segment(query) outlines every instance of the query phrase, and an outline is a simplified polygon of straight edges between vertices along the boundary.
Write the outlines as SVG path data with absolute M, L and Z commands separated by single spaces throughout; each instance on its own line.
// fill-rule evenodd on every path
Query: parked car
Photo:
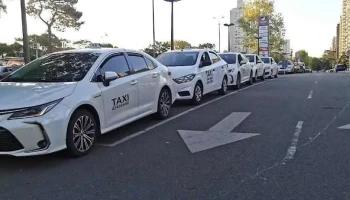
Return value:
M 246 58 L 244 54 L 238 53 L 231 52 L 227 53 L 223 53 L 219 54 L 222 59 L 226 61 L 227 64 L 228 62 L 228 84 L 229 86 L 233 86 L 235 89 L 239 89 L 242 83 L 246 83 L 249 85 L 253 84 L 253 69 L 247 57 Z
M 266 71 L 265 66 L 263 62 L 259 56 L 255 54 L 246 54 L 246 56 L 249 60 L 250 63 L 253 67 L 253 80 L 255 83 L 258 79 L 265 80 L 265 73 Z
M 70 155 L 77 157 L 86 155 L 93 147 L 98 136 L 143 117 L 153 114 L 158 118 L 163 119 L 169 116 L 171 105 L 175 100 L 168 68 L 167 68 L 147 54 L 139 51 L 120 49 L 101 49 L 96 48 L 59 52 L 47 55 L 26 65 L 4 79 L 0 83 L 0 155 L 29 156 L 46 154 L 66 149 Z
M 1 79 L 9 75 L 13 72 L 19 69 L 21 67 L 17 67 L 16 65 L 16 67 L 0 66 L 0 79 Z
M 270 70 L 266 72 L 268 72 L 268 77 L 271 78 L 273 77 L 278 78 L 278 66 L 274 59 L 271 57 L 263 57 L 265 58 L 261 58 L 263 62 L 264 62 L 266 66 L 269 66 Z
M 190 100 L 194 104 L 201 104 L 202 96 L 213 91 L 218 91 L 220 95 L 225 95 L 227 93 L 228 83 L 228 64 L 216 54 L 213 50 L 207 49 L 184 49 L 182 50 L 175 50 L 166 52 L 160 55 L 157 59 L 159 62 L 168 67 L 171 73 L 171 78 L 172 78 L 177 100 Z
M 277 71 L 281 74 L 282 73 L 293 73 L 295 72 L 294 67 L 294 65 L 292 61 L 291 60 L 287 60 L 284 62 L 286 62 L 285 66 L 283 63 L 284 61 L 280 61 L 278 64 L 278 70 L 280 71 Z
M 348 66 L 341 64 L 339 64 L 335 66 L 335 70 L 336 72 L 341 71 L 346 71 L 347 67 Z
M 312 73 L 312 70 L 310 68 L 306 68 L 305 71 L 305 73 Z

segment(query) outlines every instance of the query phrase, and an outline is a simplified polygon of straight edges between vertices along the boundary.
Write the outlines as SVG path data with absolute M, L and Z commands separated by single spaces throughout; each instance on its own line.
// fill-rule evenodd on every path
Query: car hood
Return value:
M 73 92 L 75 88 L 77 83 L 26 83 L 0 82 L 0 95 L 1 93 L 0 102 L 0 110 L 14 109 L 18 108 L 35 106 L 47 103 L 68 96 Z
M 195 72 L 196 65 L 192 65 L 194 66 L 174 66 L 174 67 L 172 66 L 168 67 L 168 68 L 171 73 L 171 78 L 174 79 L 182 77 L 190 74 L 194 74 Z

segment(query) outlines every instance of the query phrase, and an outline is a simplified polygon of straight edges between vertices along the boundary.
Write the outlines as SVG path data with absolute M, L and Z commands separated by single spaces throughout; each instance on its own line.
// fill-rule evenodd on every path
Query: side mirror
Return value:
M 110 82 L 117 79 L 118 78 L 119 78 L 118 74 L 115 72 L 110 71 L 106 71 L 104 74 L 103 79 L 103 85 L 107 87 L 109 86 Z
M 259 60 L 257 60 L 257 64 L 263 63 Z
M 210 65 L 212 64 L 210 60 L 205 60 L 201 62 L 199 67 L 211 66 Z

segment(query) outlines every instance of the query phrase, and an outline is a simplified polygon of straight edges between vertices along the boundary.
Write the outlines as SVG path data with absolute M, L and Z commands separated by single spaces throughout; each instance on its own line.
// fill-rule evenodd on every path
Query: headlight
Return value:
M 190 74 L 176 79 L 174 79 L 175 82 L 179 84 L 189 82 L 193 80 L 196 75 L 194 74 Z
M 47 113 L 48 112 L 58 104 L 62 99 L 61 99 L 41 105 L 27 108 L 20 109 L 12 114 L 9 118 L 9 120 L 18 119 L 28 118 L 41 116 Z

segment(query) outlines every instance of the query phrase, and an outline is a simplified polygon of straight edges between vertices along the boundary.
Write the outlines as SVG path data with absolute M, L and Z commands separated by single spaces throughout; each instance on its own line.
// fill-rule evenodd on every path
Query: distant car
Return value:
M 332 73 L 333 73 L 337 71 L 334 69 L 330 69 L 329 72 Z
M 9 75 L 13 72 L 19 69 L 21 67 L 17 67 L 16 65 L 16 67 L 0 66 L 0 79 L 1 79 Z
M 265 71 L 266 73 L 265 65 L 261 59 L 257 54 L 246 54 L 245 56 L 248 58 L 250 63 L 253 67 L 253 80 L 255 83 L 258 79 L 265 80 Z
M 0 155 L 25 156 L 30 156 L 46 154 L 66 149 L 74 157 L 84 156 L 92 149 L 98 136 L 154 113 L 157 118 L 163 119 L 169 116 L 171 105 L 175 100 L 168 68 L 147 54 L 139 51 L 113 48 L 99 49 L 88 49 L 65 51 L 46 55 L 24 66 L 4 79 L 0 81 Z
M 294 73 L 295 69 L 294 71 L 294 65 L 292 61 L 290 60 L 285 61 L 287 62 L 286 64 L 288 65 L 284 66 L 283 64 L 283 61 L 281 61 L 278 63 L 278 67 L 279 71 L 278 71 L 280 74 L 283 73 L 281 74 L 286 73 Z
M 340 64 L 339 64 L 335 66 L 335 70 L 336 72 L 341 71 L 346 71 L 346 67 L 347 69 L 346 65 Z
M 278 76 L 278 68 L 277 64 L 273 58 L 271 57 L 263 57 L 265 58 L 261 58 L 265 64 L 265 65 L 270 67 L 270 71 L 269 69 L 268 74 L 269 72 L 268 77 L 270 78 L 274 77 L 277 78 Z
M 305 71 L 305 73 L 312 73 L 312 70 L 308 68 L 306 68 Z
M 250 86 L 253 82 L 253 69 L 247 58 L 246 58 L 244 54 L 231 52 L 229 53 L 225 53 L 219 54 L 222 59 L 225 60 L 228 65 L 228 85 L 230 86 L 234 86 L 235 89 L 239 89 L 241 85 L 241 83 L 246 83 Z
M 214 91 L 218 91 L 220 95 L 225 95 L 227 93 L 228 85 L 228 64 L 222 59 L 212 49 L 195 49 L 188 48 L 181 50 L 175 50 L 166 52 L 157 57 L 157 60 L 170 69 L 172 81 L 175 91 L 177 100 L 191 100 L 192 104 L 200 104 L 202 100 L 202 96 Z

